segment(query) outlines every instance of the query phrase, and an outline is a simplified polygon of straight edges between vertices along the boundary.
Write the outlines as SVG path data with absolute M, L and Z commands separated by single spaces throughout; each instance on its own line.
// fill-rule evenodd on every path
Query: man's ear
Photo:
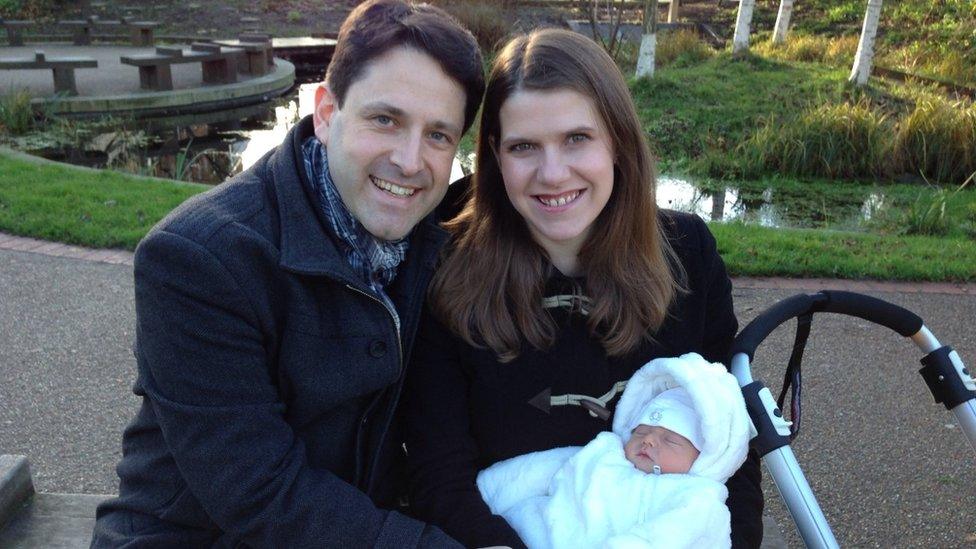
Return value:
M 325 84 L 321 82 L 315 92 L 315 107 L 313 113 L 313 119 L 314 131 L 316 135 L 323 144 L 327 145 L 329 130 L 334 115 L 338 109 L 338 107 L 335 97 Z

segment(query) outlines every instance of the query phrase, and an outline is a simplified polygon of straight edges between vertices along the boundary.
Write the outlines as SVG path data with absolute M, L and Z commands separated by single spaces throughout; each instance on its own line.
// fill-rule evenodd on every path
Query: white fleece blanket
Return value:
M 593 547 L 635 548 L 730 547 L 730 517 L 724 502 L 728 494 L 723 482 L 744 462 L 749 438 L 749 421 L 737 382 L 721 364 L 710 364 L 694 353 L 671 359 L 657 359 L 642 367 L 629 382 L 614 416 L 614 432 L 603 432 L 584 447 L 559 448 L 520 456 L 494 464 L 477 475 L 478 488 L 493 513 L 505 517 L 530 549 Z M 704 447 L 688 474 L 651 475 L 640 471 L 624 457 L 623 444 L 635 426 L 631 424 L 650 399 L 660 392 L 679 385 L 686 387 L 702 419 Z

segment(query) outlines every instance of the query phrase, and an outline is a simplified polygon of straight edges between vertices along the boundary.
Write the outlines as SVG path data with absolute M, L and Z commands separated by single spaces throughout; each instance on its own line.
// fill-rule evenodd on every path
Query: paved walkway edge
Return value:
M 810 278 L 738 277 L 732 279 L 734 289 L 780 289 L 801 292 L 828 290 L 841 290 L 857 292 L 884 292 L 891 293 L 926 294 L 976 295 L 976 283 L 906 282 Z M 0 232 L 0 250 L 14 250 L 102 263 L 132 265 L 133 253 L 126 250 L 116 250 L 94 249 L 7 234 Z

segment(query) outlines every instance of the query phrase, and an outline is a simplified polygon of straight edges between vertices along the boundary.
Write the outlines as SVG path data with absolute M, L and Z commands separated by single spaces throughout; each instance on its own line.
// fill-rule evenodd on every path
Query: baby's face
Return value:
M 688 439 L 666 428 L 640 424 L 634 431 L 624 447 L 626 458 L 640 470 L 646 473 L 650 473 L 655 465 L 659 466 L 662 473 L 687 473 L 700 453 Z

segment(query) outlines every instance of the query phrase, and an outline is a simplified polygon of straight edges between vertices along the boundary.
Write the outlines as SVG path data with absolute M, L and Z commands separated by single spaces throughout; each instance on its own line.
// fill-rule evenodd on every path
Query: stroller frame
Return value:
M 813 294 L 799 294 L 776 303 L 761 313 L 737 335 L 732 347 L 731 371 L 740 384 L 756 434 L 750 443 L 763 459 L 789 511 L 806 546 L 812 548 L 838 548 L 838 544 L 790 446 L 790 422 L 785 420 L 768 388 L 760 381 L 753 380 L 750 365 L 756 349 L 778 326 L 796 317 L 808 317 L 815 313 L 830 312 L 854 316 L 889 328 L 910 339 L 925 355 L 921 360 L 923 367 L 920 371 L 937 403 L 941 403 L 954 414 L 969 442 L 976 450 L 976 383 L 958 355 L 951 347 L 941 345 L 919 316 L 903 308 L 885 301 L 858 293 L 838 291 L 823 291 Z M 804 341 L 797 337 L 801 352 Z

